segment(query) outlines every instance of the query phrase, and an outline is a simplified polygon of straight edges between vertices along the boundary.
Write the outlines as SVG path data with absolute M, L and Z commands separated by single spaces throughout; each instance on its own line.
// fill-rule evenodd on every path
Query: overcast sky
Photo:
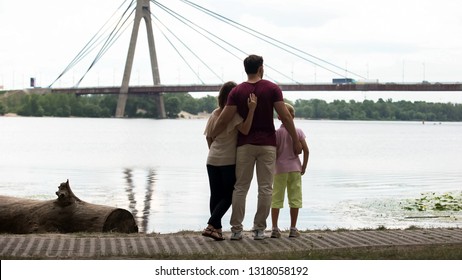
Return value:
M 245 78 L 241 60 L 249 53 L 264 55 L 266 78 L 282 83 L 298 82 L 307 83 L 327 83 L 340 76 L 347 76 L 357 80 L 366 79 L 384 82 L 462 82 L 462 37 L 460 33 L 462 29 L 462 2 L 455 0 L 391 0 L 385 1 L 363 0 L 284 1 L 264 0 L 228 1 L 192 0 L 199 5 L 305 52 L 293 55 L 204 14 L 177 0 L 157 1 L 230 44 L 219 47 L 151 3 L 151 11 L 160 21 L 153 19 L 154 32 L 162 84 L 220 83 L 229 80 L 241 81 Z M 37 86 L 45 87 L 51 84 L 106 22 L 106 37 L 131 1 L 120 0 L 90 0 L 70 1 L 48 0 L 0 0 L 0 85 L 7 89 L 28 87 L 30 77 L 35 77 Z M 125 31 L 81 81 L 80 86 L 120 86 L 132 27 L 128 24 Z M 152 83 L 145 28 L 142 22 L 130 85 L 148 85 Z M 101 43 L 79 63 L 65 74 L 53 87 L 71 87 L 81 79 L 101 48 Z M 181 58 L 188 60 L 189 67 Z M 163 34 L 169 37 L 170 43 Z

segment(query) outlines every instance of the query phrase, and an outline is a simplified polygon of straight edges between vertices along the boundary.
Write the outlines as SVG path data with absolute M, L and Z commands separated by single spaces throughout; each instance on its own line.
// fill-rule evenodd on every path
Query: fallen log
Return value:
M 21 234 L 34 233 L 57 232 L 61 233 L 84 232 L 110 232 L 133 233 L 138 232 L 138 228 L 134 217 L 129 211 L 118 208 L 88 203 L 81 200 L 73 194 L 68 181 L 64 183 L 61 183 L 56 194 L 59 197 L 55 200 L 42 201 L 38 200 L 26 199 L 4 196 L 0 196 L 0 233 L 8 233 Z

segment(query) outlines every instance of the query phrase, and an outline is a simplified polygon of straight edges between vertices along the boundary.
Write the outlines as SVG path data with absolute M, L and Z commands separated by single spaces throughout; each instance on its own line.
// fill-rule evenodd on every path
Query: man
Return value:
M 245 213 L 246 196 L 249 190 L 255 166 L 257 175 L 258 187 L 258 201 L 253 228 L 255 241 L 265 239 L 264 231 L 267 225 L 266 220 L 269 214 L 271 206 L 273 177 L 276 157 L 276 141 L 273 110 L 274 108 L 292 138 L 294 151 L 297 155 L 301 153 L 302 147 L 296 132 L 293 120 L 285 105 L 281 89 L 276 84 L 263 79 L 263 57 L 255 55 L 250 55 L 244 61 L 244 66 L 247 76 L 247 81 L 240 84 L 232 90 L 228 97 L 227 103 L 216 124 L 211 136 L 215 137 L 225 129 L 226 125 L 237 112 L 242 118 L 246 119 L 248 111 L 248 99 L 251 93 L 255 94 L 258 99 L 258 104 L 255 110 L 252 126 L 248 135 L 238 134 L 236 165 L 236 181 L 233 193 L 232 203 L 231 228 L 232 233 L 231 240 L 238 240 L 242 239 L 243 222 Z

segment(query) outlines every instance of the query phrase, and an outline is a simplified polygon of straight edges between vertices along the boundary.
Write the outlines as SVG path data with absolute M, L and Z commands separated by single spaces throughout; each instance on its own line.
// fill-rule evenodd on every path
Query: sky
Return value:
M 459 34 L 462 29 L 462 2 L 455 0 L 391 0 L 385 1 L 365 0 L 281 1 L 269 0 L 223 1 L 191 0 L 196 4 L 238 23 L 268 36 L 261 40 L 195 9 L 179 0 L 163 0 L 151 5 L 153 27 L 160 74 L 161 84 L 216 84 L 231 80 L 238 82 L 245 79 L 242 62 L 247 54 L 259 54 L 265 58 L 265 78 L 280 83 L 331 83 L 333 78 L 346 77 L 364 81 L 395 82 L 462 82 L 462 38 Z M 94 86 L 120 86 L 122 79 L 132 28 L 133 14 L 123 28 L 123 33 L 85 75 L 104 42 L 132 0 L 91 0 L 69 1 L 47 0 L 0 0 L 0 86 L 4 89 L 19 89 L 30 87 L 30 78 L 34 78 L 36 87 L 47 87 L 53 83 L 53 87 Z M 140 27 L 130 85 L 153 85 L 144 21 Z M 101 41 L 59 80 L 55 80 L 95 35 Z M 160 7 L 165 6 L 185 18 L 182 23 Z M 200 34 L 184 24 L 186 20 L 194 23 Z M 461 94 L 451 93 L 449 98 L 462 102 Z M 356 93 L 351 95 L 364 98 L 374 93 Z M 205 38 L 204 34 L 214 34 L 215 43 Z M 267 43 L 273 38 L 287 45 Z M 328 93 L 332 98 L 345 93 Z M 430 96 L 434 93 L 423 93 Z

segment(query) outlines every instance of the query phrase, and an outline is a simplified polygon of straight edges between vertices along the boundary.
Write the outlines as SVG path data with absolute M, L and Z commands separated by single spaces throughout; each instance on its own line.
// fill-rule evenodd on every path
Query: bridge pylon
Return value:
M 134 22 L 124 72 L 123 79 L 118 100 L 115 117 L 120 118 L 124 117 L 125 113 L 125 108 L 129 90 L 129 84 L 134 58 L 140 23 L 142 18 L 144 19 L 146 26 L 151 64 L 152 74 L 154 85 L 160 85 L 160 79 L 159 70 L 155 46 L 151 19 L 150 4 L 150 0 L 137 0 L 137 3 Z M 156 93 L 155 96 L 158 109 L 158 118 L 166 118 L 166 116 L 162 93 Z

